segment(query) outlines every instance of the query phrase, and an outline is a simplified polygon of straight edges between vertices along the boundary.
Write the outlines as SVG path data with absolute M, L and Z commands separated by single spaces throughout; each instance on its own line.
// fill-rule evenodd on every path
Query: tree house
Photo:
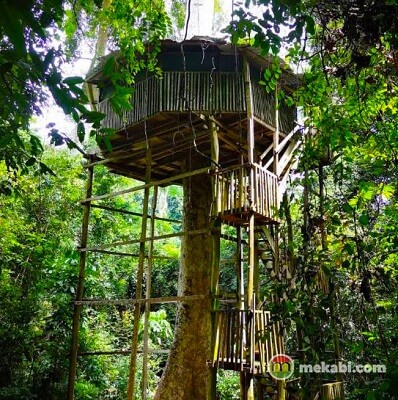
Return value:
M 149 212 L 149 189 L 158 187 L 182 183 L 196 175 L 211 180 L 211 206 L 208 212 L 208 223 L 197 229 L 186 228 L 179 236 L 189 237 L 202 234 L 211 235 L 213 245 L 211 261 L 207 267 L 211 276 L 207 293 L 193 293 L 176 296 L 175 302 L 193 301 L 200 296 L 210 298 L 209 307 L 205 311 L 211 319 L 211 352 L 202 368 L 211 368 L 211 381 L 207 399 L 215 399 L 216 368 L 235 370 L 242 374 L 242 399 L 253 398 L 253 376 L 262 376 L 267 373 L 269 357 L 283 352 L 284 346 L 278 325 L 270 322 L 270 313 L 257 305 L 259 288 L 258 273 L 261 254 L 266 251 L 276 273 L 279 268 L 278 245 L 278 211 L 281 192 L 293 163 L 293 154 L 299 143 L 296 126 L 296 109 L 279 100 L 278 91 L 291 92 L 298 83 L 298 78 L 283 64 L 277 90 L 268 94 L 262 83 L 264 73 L 273 61 L 260 55 L 250 46 L 233 46 L 221 40 L 197 37 L 179 44 L 170 40 L 162 41 L 158 61 L 163 73 L 160 78 L 147 71 L 136 75 L 131 110 L 117 116 L 110 106 L 111 84 L 103 74 L 104 59 L 89 75 L 87 82 L 98 88 L 97 109 L 105 114 L 104 126 L 115 130 L 110 139 L 111 148 L 102 147 L 100 155 L 93 156 L 88 165 L 90 179 L 86 198 L 82 240 L 79 285 L 76 296 L 68 398 L 72 400 L 77 366 L 79 319 L 81 307 L 88 303 L 83 296 L 85 259 L 87 252 L 101 249 L 87 247 L 87 229 L 90 210 L 93 203 L 117 194 L 92 196 L 92 171 L 96 164 L 104 164 L 110 171 L 145 182 L 122 193 L 144 190 L 145 194 L 142 216 L 142 231 L 137 280 L 137 298 L 132 300 L 137 324 L 141 313 L 140 306 L 145 305 L 145 314 L 149 312 L 152 300 L 150 291 L 143 295 L 142 281 L 147 255 L 144 244 L 154 244 L 153 229 L 147 234 L 147 221 L 155 211 Z M 229 226 L 236 234 L 231 240 L 235 243 L 237 258 L 237 278 L 239 285 L 233 307 L 219 307 L 221 296 L 219 289 L 220 237 L 227 237 L 222 231 L 222 226 Z M 128 399 L 132 398 L 134 390 L 135 360 L 137 353 L 137 333 L 133 331 Z M 245 242 L 247 251 L 242 250 Z

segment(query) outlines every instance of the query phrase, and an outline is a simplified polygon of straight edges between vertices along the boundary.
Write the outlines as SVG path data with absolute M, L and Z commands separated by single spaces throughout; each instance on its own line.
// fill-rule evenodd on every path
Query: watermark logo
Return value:
M 329 374 L 344 373 L 342 374 L 351 373 L 367 374 L 374 373 L 386 373 L 387 369 L 385 364 L 367 364 L 363 365 L 359 364 L 355 364 L 349 361 L 346 364 L 340 361 L 335 364 L 329 364 L 322 361 L 320 364 L 298 364 L 298 374 L 313 373 L 325 373 Z M 285 354 L 279 354 L 272 357 L 268 362 L 268 370 L 271 377 L 276 380 L 287 380 L 294 374 L 294 362 L 292 358 Z
M 294 371 L 294 363 L 293 359 L 289 356 L 284 354 L 277 354 L 270 359 L 268 363 L 269 371 L 270 376 L 276 380 L 284 380 L 289 379 L 293 375 Z
M 357 373 L 361 374 L 378 373 L 386 373 L 387 370 L 386 365 L 382 364 L 355 364 L 349 361 L 346 364 L 340 361 L 335 364 L 328 364 L 322 361 L 320 364 L 309 365 L 305 364 L 299 364 L 299 373 L 330 373 L 334 374 L 339 373 Z

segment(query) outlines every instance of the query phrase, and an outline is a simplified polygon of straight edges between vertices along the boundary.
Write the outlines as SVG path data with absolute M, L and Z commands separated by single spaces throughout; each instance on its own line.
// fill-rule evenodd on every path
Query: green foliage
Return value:
M 101 122 L 105 115 L 87 108 L 88 100 L 82 88 L 83 77 L 63 77 L 61 71 L 66 56 L 72 58 L 79 42 L 83 39 L 95 37 L 101 27 L 109 30 L 113 44 L 121 50 L 124 56 L 123 62 L 110 72 L 110 78 L 114 86 L 112 104 L 118 112 L 130 108 L 131 85 L 137 72 L 147 68 L 151 71 L 156 68 L 156 54 L 159 48 L 159 39 L 165 35 L 169 26 L 169 20 L 164 11 L 163 1 L 112 1 L 109 7 L 102 7 L 102 1 L 62 1 L 56 0 L 13 2 L 2 0 L 0 4 L 3 11 L 0 20 L 0 101 L 3 105 L 0 111 L 0 161 L 4 160 L 10 173 L 20 170 L 24 173 L 27 167 L 37 164 L 46 169 L 45 165 L 40 163 L 41 148 L 29 130 L 31 118 L 42 114 L 50 94 L 57 105 L 77 123 L 78 140 L 83 141 L 86 136 L 86 127 L 90 126 L 90 136 L 94 136 L 105 142 L 109 131 L 101 127 Z M 77 146 L 71 139 L 59 132 L 54 122 L 48 126 L 52 143 L 56 145 L 66 144 L 72 148 Z M 59 41 L 64 32 L 67 41 Z
M 74 205 L 81 196 L 81 166 L 80 161 L 59 152 L 55 154 L 47 154 L 42 160 L 53 168 L 58 168 L 59 176 L 31 174 L 15 178 L 13 195 L 0 195 L 0 246 L 1 250 L 0 267 L 0 300 L 2 312 L 0 331 L 1 348 L 8 350 L 1 352 L 0 397 L 8 399 L 33 398 L 48 398 L 48 393 L 52 393 L 53 398 L 62 398 L 64 394 L 70 331 L 72 290 L 76 284 L 73 273 L 77 263 L 77 256 L 73 250 L 75 245 L 74 240 L 79 228 L 78 213 Z M 1 176 L 6 174 L 5 165 L 1 164 Z M 64 187 L 65 193 L 59 193 L 59 187 Z
M 171 6 L 171 17 L 175 22 L 176 28 L 180 30 L 184 28 L 185 24 L 185 11 L 186 7 L 184 2 L 176 1 L 174 1 Z
M 240 400 L 240 388 L 239 377 L 238 373 L 233 371 L 223 370 L 219 370 L 217 377 L 217 393 L 219 400 Z
M 300 355 L 306 363 L 328 361 L 327 357 L 340 352 L 340 357 L 355 363 L 385 363 L 389 372 L 384 375 L 345 375 L 347 399 L 396 399 L 392 361 L 397 356 L 395 330 L 397 311 L 389 304 L 395 304 L 397 296 L 396 283 L 398 262 L 396 242 L 397 210 L 397 139 L 396 67 L 397 31 L 396 21 L 389 20 L 397 11 L 397 2 L 373 1 L 310 2 L 296 1 L 258 1 L 267 8 L 261 17 L 254 17 L 243 7 L 235 11 L 235 16 L 228 29 L 234 42 L 244 38 L 249 39 L 263 54 L 276 53 L 284 46 L 287 50 L 287 61 L 295 65 L 302 71 L 302 85 L 289 100 L 302 107 L 306 117 L 305 126 L 312 128 L 302 144 L 297 186 L 291 189 L 289 207 L 292 219 L 293 243 L 285 243 L 282 252 L 292 267 L 292 279 L 272 281 L 269 291 L 284 299 L 274 310 L 286 326 L 292 328 L 291 351 L 301 350 Z M 302 376 L 300 384 L 302 398 L 313 398 L 321 382 L 317 376 Z M 270 93 L 278 87 L 277 72 L 272 67 L 264 72 L 262 83 Z M 282 237 L 287 237 L 288 227 L 280 226 Z

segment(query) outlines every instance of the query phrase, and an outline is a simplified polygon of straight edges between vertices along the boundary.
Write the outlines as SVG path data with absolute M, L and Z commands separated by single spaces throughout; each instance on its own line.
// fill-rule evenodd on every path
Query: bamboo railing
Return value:
M 344 391 L 343 382 L 333 382 L 322 385 L 321 390 L 320 400 L 344 400 L 345 398 Z
M 135 84 L 132 96 L 132 109 L 119 116 L 112 110 L 109 99 L 102 101 L 99 105 L 99 111 L 105 113 L 104 126 L 108 128 L 118 129 L 138 122 L 160 112 L 182 112 L 187 111 L 217 113 L 238 113 L 246 111 L 246 103 L 243 78 L 242 74 L 233 72 L 198 72 L 164 71 L 161 79 L 151 76 L 144 80 Z M 253 80 L 252 84 L 253 100 L 253 115 L 270 126 L 275 126 L 275 100 L 274 95 L 266 92 L 264 88 Z M 295 125 L 296 113 L 295 108 L 280 104 L 279 123 L 281 131 L 287 133 L 291 131 Z
M 217 171 L 215 182 L 216 197 L 213 209 L 213 215 L 221 217 L 226 214 L 239 214 L 252 211 L 270 220 L 276 220 L 276 213 L 278 206 L 278 180 L 276 175 L 261 166 L 257 164 L 230 167 L 232 168 Z
M 268 362 L 273 356 L 284 352 L 284 346 L 281 335 L 279 333 L 279 324 L 276 322 L 271 324 L 270 319 L 270 312 L 262 310 L 255 310 L 255 311 L 231 309 L 217 312 L 217 326 L 213 358 L 213 366 L 217 368 L 239 371 L 243 371 L 250 372 L 254 374 L 263 374 L 268 372 Z
M 112 110 L 109 99 L 102 101 L 99 105 L 99 111 L 105 113 L 104 127 L 119 129 L 124 126 L 136 123 L 159 112 L 180 112 L 189 111 L 200 112 L 205 111 L 213 113 L 222 112 L 243 112 L 245 108 L 245 102 L 242 76 L 235 73 L 217 72 L 163 72 L 162 79 L 152 76 L 134 85 L 134 90 L 131 101 L 132 109 L 119 116 Z
M 254 79 L 252 81 L 253 103 L 253 115 L 270 126 L 275 127 L 276 125 L 275 101 L 275 97 L 273 93 L 265 93 L 265 88 Z M 279 105 L 279 112 L 278 114 L 280 131 L 286 133 L 286 134 L 292 131 L 296 127 L 297 112 L 295 107 L 287 106 L 283 101 Z

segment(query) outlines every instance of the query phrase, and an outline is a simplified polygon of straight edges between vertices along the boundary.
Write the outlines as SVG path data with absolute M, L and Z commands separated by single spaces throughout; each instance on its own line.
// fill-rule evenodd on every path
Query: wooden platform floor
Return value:
M 216 216 L 225 223 L 230 225 L 237 226 L 245 226 L 249 224 L 250 216 L 254 214 L 255 225 L 259 226 L 262 225 L 268 225 L 279 224 L 279 221 L 275 219 L 272 219 L 261 214 L 253 211 L 248 208 L 239 208 L 229 211 L 225 211 L 222 213 L 220 213 Z

